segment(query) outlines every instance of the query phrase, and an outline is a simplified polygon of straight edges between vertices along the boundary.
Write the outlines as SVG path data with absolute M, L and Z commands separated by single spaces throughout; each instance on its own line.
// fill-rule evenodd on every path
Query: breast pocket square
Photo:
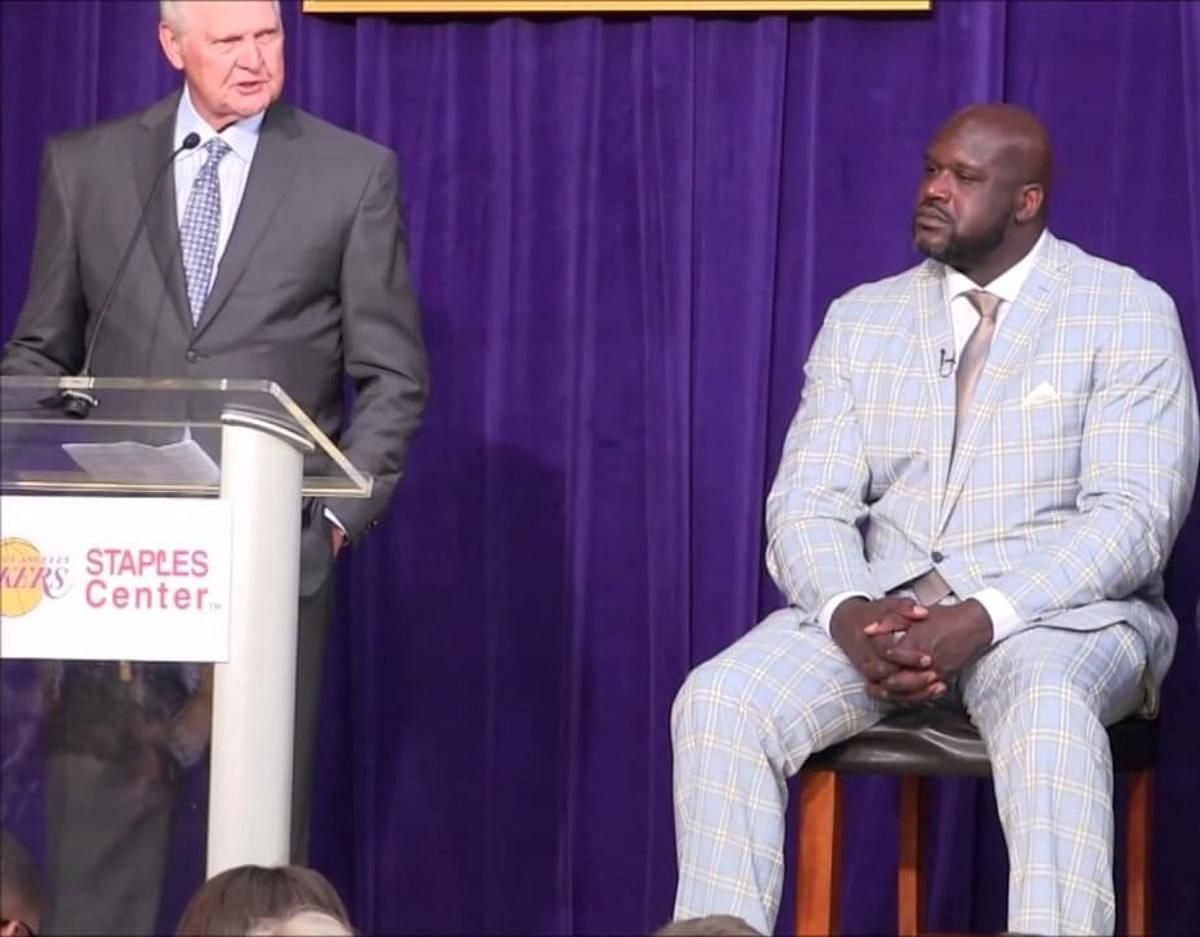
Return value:
M 1059 399 L 1059 395 L 1055 387 L 1047 381 L 1043 381 L 1025 396 L 1021 403 L 1021 408 L 1030 408 L 1051 403 Z

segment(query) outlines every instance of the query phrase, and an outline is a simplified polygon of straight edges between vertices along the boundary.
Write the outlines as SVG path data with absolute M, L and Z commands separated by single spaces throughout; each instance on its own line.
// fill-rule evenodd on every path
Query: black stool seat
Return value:
M 854 737 L 811 756 L 803 766 L 803 771 L 830 771 L 849 774 L 878 774 L 928 776 L 991 776 L 991 764 L 979 734 L 964 712 L 948 707 L 936 707 L 901 711 Z M 1130 716 L 1108 728 L 1115 771 L 1132 772 L 1153 767 L 1157 759 L 1157 721 Z

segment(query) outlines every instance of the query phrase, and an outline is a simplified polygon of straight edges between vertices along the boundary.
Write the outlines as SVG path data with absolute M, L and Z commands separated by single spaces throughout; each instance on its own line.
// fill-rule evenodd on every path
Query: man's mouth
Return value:
M 928 228 L 939 228 L 948 226 L 951 220 L 945 215 L 935 209 L 927 208 L 922 208 L 916 213 L 915 220 L 917 227 Z

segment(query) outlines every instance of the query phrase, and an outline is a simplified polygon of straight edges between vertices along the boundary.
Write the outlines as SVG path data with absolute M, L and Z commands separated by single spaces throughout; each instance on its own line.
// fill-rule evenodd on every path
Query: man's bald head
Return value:
M 933 138 L 927 150 L 914 225 L 914 243 L 922 252 L 957 268 L 984 286 L 1026 254 L 1045 228 L 1051 172 L 1051 147 L 1047 130 L 1032 113 L 1011 104 L 981 104 L 962 109 L 950 117 Z
M 972 105 L 957 112 L 946 121 L 937 136 L 957 132 L 972 132 L 992 142 L 998 166 L 1008 169 L 1018 184 L 1037 184 L 1043 189 L 1042 210 L 1044 215 L 1047 206 L 1052 172 L 1052 155 L 1049 133 L 1040 120 L 1029 111 L 1016 105 L 999 103 Z

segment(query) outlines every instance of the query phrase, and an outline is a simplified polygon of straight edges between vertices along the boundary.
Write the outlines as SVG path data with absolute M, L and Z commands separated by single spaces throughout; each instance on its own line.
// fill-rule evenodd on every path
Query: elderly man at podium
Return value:
M 184 78 L 182 89 L 137 114 L 49 140 L 45 152 L 29 294 L 0 366 L 4 375 L 137 376 L 264 379 L 278 382 L 376 483 L 371 499 L 306 505 L 302 532 L 292 858 L 302 860 L 306 847 L 321 658 L 331 607 L 330 569 L 337 551 L 378 523 L 401 473 L 427 397 L 427 371 L 416 300 L 410 283 L 394 153 L 282 102 L 285 39 L 278 4 L 272 0 L 163 0 L 158 36 L 162 51 Z M 180 668 L 99 664 L 65 668 L 55 693 L 60 709 L 50 782 L 52 908 L 50 927 L 56 932 L 151 933 L 154 923 L 178 762 L 196 756 L 195 707 L 204 700 L 205 680 Z M 96 747 L 79 723 L 121 711 L 132 722 L 113 729 L 125 743 Z M 61 711 L 63 705 L 106 699 L 103 712 Z M 343 382 L 355 386 L 353 405 L 343 412 Z M 83 820 L 103 816 L 128 818 L 122 825 Z M 145 794 L 135 805 L 127 803 L 133 783 Z M 110 290 L 113 296 L 102 322 L 98 315 Z

